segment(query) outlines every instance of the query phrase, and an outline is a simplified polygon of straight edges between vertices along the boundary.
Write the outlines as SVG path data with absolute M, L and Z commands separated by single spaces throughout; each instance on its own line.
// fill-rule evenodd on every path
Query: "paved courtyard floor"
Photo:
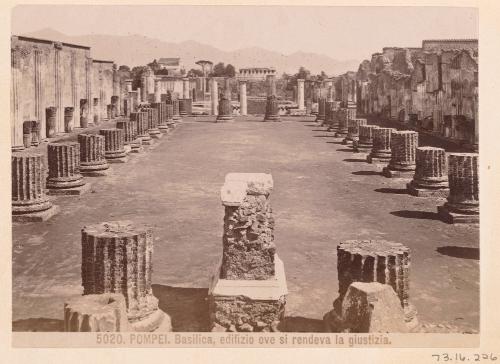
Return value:
M 174 331 L 205 331 L 208 319 L 206 298 L 209 275 L 222 252 L 223 209 L 219 193 L 226 174 L 230 172 L 264 172 L 273 174 L 275 186 L 271 199 L 276 222 L 275 239 L 278 254 L 284 262 L 289 293 L 283 330 L 296 331 L 320 331 L 322 316 L 330 310 L 337 295 L 336 245 L 346 239 L 385 239 L 403 243 L 411 249 L 410 300 L 417 308 L 419 321 L 429 326 L 427 330 L 469 332 L 479 331 L 479 228 L 449 225 L 437 219 L 436 206 L 444 202 L 435 199 L 417 198 L 404 193 L 405 182 L 379 176 L 376 167 L 367 163 L 310 120 L 286 119 L 279 123 L 264 123 L 252 117 L 231 123 L 212 123 L 208 117 L 187 120 L 172 134 L 144 153 L 132 156 L 128 164 L 112 165 L 110 176 L 86 179 L 92 183 L 92 192 L 79 197 L 58 197 L 55 201 L 62 211 L 47 222 L 13 226 L 13 330 L 62 330 L 63 305 L 66 298 L 82 294 L 80 229 L 87 224 L 124 219 L 152 224 L 154 228 L 153 292 L 160 299 L 160 307 L 171 316 Z

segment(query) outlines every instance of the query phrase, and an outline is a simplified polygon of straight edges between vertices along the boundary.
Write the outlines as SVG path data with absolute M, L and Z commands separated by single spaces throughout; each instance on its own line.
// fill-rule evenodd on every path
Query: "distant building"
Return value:
M 158 63 L 160 69 L 163 70 L 167 70 L 169 75 L 180 74 L 183 67 L 181 63 L 180 58 L 160 58 L 157 63 Z
M 243 80 L 265 80 L 268 75 L 276 75 L 276 70 L 273 68 L 251 67 L 253 68 L 244 68 L 240 69 L 238 75 L 237 73 L 237 78 Z

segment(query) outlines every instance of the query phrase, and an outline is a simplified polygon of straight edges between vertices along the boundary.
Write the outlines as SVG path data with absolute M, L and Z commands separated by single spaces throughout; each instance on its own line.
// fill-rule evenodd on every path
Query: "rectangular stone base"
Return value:
M 151 138 L 155 139 L 159 139 L 163 137 L 163 135 L 161 132 L 159 133 L 150 134 Z
M 141 144 L 144 145 L 152 145 L 156 142 L 151 138 L 148 140 L 141 139 Z
M 124 157 L 108 159 L 106 159 L 108 163 L 118 164 L 119 163 L 126 163 L 129 159 L 129 157 L 128 156 L 124 156 Z
M 84 185 L 77 187 L 70 188 L 52 189 L 47 189 L 47 195 L 64 196 L 83 195 L 91 190 L 91 184 L 89 183 L 85 183 Z
M 427 189 L 419 188 L 415 187 L 411 182 L 407 184 L 407 190 L 410 195 L 418 197 L 427 197 L 446 198 L 449 194 L 449 188 L 435 189 Z
M 86 172 L 82 171 L 80 173 L 85 177 L 100 177 L 109 175 L 109 168 L 105 170 L 93 171 Z
M 367 162 L 371 164 L 382 165 L 386 165 L 389 163 L 390 159 L 381 158 L 373 157 L 370 155 L 368 155 L 367 158 Z
M 235 280 L 219 279 L 222 260 L 217 264 L 209 283 L 209 308 L 212 331 L 278 331 L 277 325 L 284 315 L 286 297 L 288 293 L 283 263 L 276 254 L 274 258 L 275 268 L 275 278 L 267 280 Z
M 415 172 L 414 170 L 407 171 L 403 171 L 393 170 L 388 167 L 384 167 L 382 171 L 382 173 L 385 177 L 392 178 L 398 178 L 413 179 Z
M 12 221 L 14 222 L 18 222 L 22 223 L 27 222 L 41 222 L 49 220 L 52 216 L 56 215 L 60 210 L 59 206 L 55 205 L 52 206 L 52 207 L 44 211 L 33 213 L 18 215 L 12 215 Z
M 454 224 L 479 224 L 479 214 L 475 215 L 462 214 L 451 212 L 444 206 L 438 206 L 437 208 L 439 216 L 440 216 L 441 220 L 447 223 Z

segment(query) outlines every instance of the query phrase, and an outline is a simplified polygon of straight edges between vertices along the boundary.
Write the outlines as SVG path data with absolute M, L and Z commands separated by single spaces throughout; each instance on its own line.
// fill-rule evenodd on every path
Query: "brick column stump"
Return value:
M 407 131 L 393 131 L 391 135 L 391 159 L 387 167 L 383 168 L 382 174 L 389 178 L 405 178 L 410 179 L 414 176 L 416 165 L 416 149 L 418 146 L 418 132 L 405 130 Z
M 342 302 L 352 282 L 377 282 L 390 285 L 397 295 L 404 311 L 405 321 L 410 330 L 418 326 L 417 311 L 409 301 L 409 280 L 410 258 L 410 249 L 401 244 L 384 240 L 349 240 L 341 243 L 337 246 L 337 266 L 339 285 L 339 297 L 333 302 L 333 309 L 323 317 L 328 332 L 336 332 L 339 326 L 342 308 Z
M 136 121 L 137 131 L 137 138 L 142 145 L 149 145 L 153 144 L 152 138 L 147 131 L 148 129 L 148 116 L 147 112 L 139 111 L 140 112 L 131 113 L 131 120 Z
M 279 112 L 278 101 L 276 97 L 277 96 L 272 95 L 267 97 L 267 100 L 265 114 L 263 121 L 270 121 L 277 122 L 281 121 L 280 115 Z
M 109 129 L 102 129 L 98 132 L 105 137 L 105 157 L 108 163 L 124 163 L 128 161 L 127 154 L 124 147 L 124 137 L 122 129 L 111 128 Z
M 158 128 L 158 109 L 153 108 L 149 108 L 145 110 L 147 110 L 148 118 L 148 129 L 147 131 L 151 137 L 151 138 L 156 139 L 160 139 L 163 135 L 159 129 Z
M 322 123 L 325 121 L 326 113 L 326 98 L 322 97 L 320 97 L 318 101 L 318 112 L 316 120 L 316 122 L 321 123 Z
M 231 101 L 224 96 L 219 100 L 218 107 L 218 114 L 216 118 L 216 122 L 232 122 L 236 119 L 234 119 Z
M 368 120 L 360 118 L 356 118 L 354 119 L 348 120 L 348 132 L 346 136 L 342 142 L 342 144 L 347 145 L 347 144 L 357 142 L 359 139 L 359 127 L 362 125 L 366 125 Z
M 89 191 L 91 187 L 90 182 L 86 184 L 80 171 L 80 144 L 77 142 L 64 142 L 62 143 L 49 143 L 47 148 L 48 168 L 48 176 L 46 182 L 47 191 L 49 195 L 81 195 Z
M 416 167 L 414 176 L 412 181 L 407 184 L 407 190 L 409 194 L 419 197 L 436 197 L 447 198 L 449 191 L 447 157 L 444 149 L 432 147 L 418 147 L 416 150 Z
M 124 137 L 124 147 L 126 152 L 129 153 L 132 151 L 132 144 L 137 143 L 137 129 L 135 121 L 131 121 L 127 119 L 123 119 L 116 122 L 116 128 L 122 130 Z
M 216 267 L 209 283 L 209 308 L 212 331 L 278 331 L 278 324 L 284 317 L 287 289 L 284 266 L 276 253 L 274 241 L 274 223 L 269 198 L 273 185 L 272 175 L 260 173 L 231 173 L 226 176 L 224 185 L 221 190 L 221 199 L 225 209 L 222 259 Z
M 95 134 L 78 134 L 78 141 L 80 145 L 80 172 L 85 176 L 91 176 L 95 177 L 107 175 L 107 170 L 109 169 L 109 165 L 105 157 L 105 140 L 104 136 Z
M 12 222 L 37 222 L 46 221 L 59 212 L 59 207 L 52 204 L 48 196 L 46 195 L 43 181 L 44 175 L 42 154 L 30 152 L 13 152 L 11 156 L 12 190 Z
M 334 136 L 337 138 L 344 138 L 347 136 L 348 130 L 348 120 L 347 109 L 343 108 L 341 108 L 338 113 L 338 128 Z
M 388 128 L 374 128 L 373 131 L 373 145 L 371 153 L 367 157 L 367 162 L 374 164 L 381 164 L 386 165 L 390 162 L 392 154 L 391 151 L 391 133 L 396 129 Z
M 359 137 L 358 141 L 353 142 L 353 148 L 355 152 L 362 153 L 368 153 L 372 151 L 373 145 L 373 130 L 379 127 L 375 125 L 360 125 L 359 130 Z
M 95 294 L 118 293 L 125 297 L 126 313 L 132 331 L 144 332 L 159 331 L 171 331 L 170 317 L 163 312 L 158 306 L 158 299 L 153 295 L 151 286 L 152 276 L 153 233 L 151 227 L 135 224 L 130 221 L 112 221 L 86 226 L 82 230 L 82 285 L 84 290 L 83 295 Z
M 454 224 L 479 224 L 479 170 L 478 161 L 479 155 L 476 153 L 450 153 L 448 159 L 448 171 L 449 187 L 450 191 L 445 204 L 438 207 L 438 213 L 443 221 Z
M 173 111 L 172 120 L 177 123 L 180 122 L 182 122 L 182 118 L 180 114 L 179 103 L 179 99 L 173 99 L 172 101 Z

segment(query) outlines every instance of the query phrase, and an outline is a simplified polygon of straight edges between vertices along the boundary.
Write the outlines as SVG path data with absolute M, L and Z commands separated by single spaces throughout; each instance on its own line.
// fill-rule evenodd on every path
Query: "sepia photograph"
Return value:
M 11 312 L 12 347 L 322 347 L 478 347 L 482 329 L 480 261 L 479 140 L 488 132 L 480 122 L 479 101 L 479 8 L 471 6 L 386 6 L 144 5 L 138 4 L 20 4 L 10 8 L 10 90 L 4 89 L 10 100 L 10 168 L 4 182 L 11 178 L 11 206 L 2 206 L 11 217 L 11 295 L 5 305 Z M 482 362 L 495 361 L 500 352 L 477 352 Z M 424 359 L 434 362 L 447 361 L 440 350 Z M 461 360 L 455 354 L 454 361 L 476 361 L 473 354 Z

